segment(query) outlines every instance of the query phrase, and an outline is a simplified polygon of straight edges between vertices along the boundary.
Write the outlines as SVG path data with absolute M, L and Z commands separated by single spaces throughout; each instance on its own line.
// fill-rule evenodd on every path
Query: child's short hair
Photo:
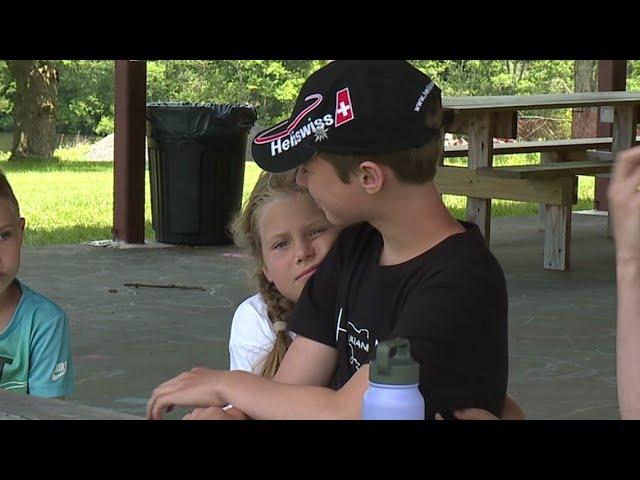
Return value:
M 433 180 L 436 172 L 436 166 L 442 162 L 444 153 L 444 139 L 442 126 L 443 122 L 443 113 L 441 101 L 441 95 L 439 89 L 434 89 L 431 93 L 430 101 L 425 103 L 424 110 L 425 117 L 424 122 L 427 129 L 441 129 L 440 134 L 433 137 L 421 146 L 389 153 L 381 153 L 361 155 L 357 154 L 345 155 L 322 152 L 322 158 L 328 161 L 333 166 L 339 177 L 345 183 L 350 183 L 350 176 L 357 171 L 361 162 L 369 160 L 389 167 L 401 182 L 413 184 L 422 184 Z
M 14 208 L 16 214 L 19 219 L 20 217 L 20 213 L 19 204 L 15 196 L 12 188 L 9 182 L 4 173 L 0 169 L 0 198 L 3 198 L 9 201 Z
M 386 154 L 370 154 L 366 156 L 358 155 L 342 155 L 323 153 L 322 158 L 332 165 L 342 182 L 346 184 L 350 182 L 351 175 L 357 172 L 360 164 L 366 159 L 389 167 L 401 182 L 412 184 L 423 184 L 434 180 L 436 170 L 436 166 L 441 163 L 443 156 L 443 141 L 431 141 L 420 147 Z

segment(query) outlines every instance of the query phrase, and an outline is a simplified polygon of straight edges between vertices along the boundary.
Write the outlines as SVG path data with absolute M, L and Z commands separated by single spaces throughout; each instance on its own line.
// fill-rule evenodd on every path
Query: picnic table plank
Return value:
M 493 151 L 494 155 L 547 152 L 575 151 L 576 150 L 592 150 L 607 149 L 612 146 L 612 137 L 602 137 L 598 138 L 578 139 L 564 139 L 540 141 L 509 142 L 503 143 L 494 142 Z M 468 144 L 462 145 L 452 145 L 445 148 L 445 157 L 467 156 Z M 637 140 L 640 140 L 639 136 Z
M 503 178 L 509 178 L 520 179 L 533 178 L 556 177 L 562 175 L 578 175 L 608 173 L 611 169 L 613 164 L 612 160 L 605 161 L 593 160 L 585 161 L 563 162 L 546 163 L 539 165 L 524 165 L 514 166 L 486 167 L 478 169 L 478 174 Z
M 640 103 L 640 92 L 615 91 L 617 92 L 593 92 L 562 94 L 549 94 L 506 96 L 483 96 L 463 97 L 443 96 L 443 108 L 461 111 L 482 111 L 489 112 L 505 110 L 550 109 L 628 105 L 634 106 Z
M 0 420 L 6 419 L 45 420 L 141 420 L 144 418 L 113 411 L 74 403 L 69 401 L 18 394 L 10 391 L 0 390 Z

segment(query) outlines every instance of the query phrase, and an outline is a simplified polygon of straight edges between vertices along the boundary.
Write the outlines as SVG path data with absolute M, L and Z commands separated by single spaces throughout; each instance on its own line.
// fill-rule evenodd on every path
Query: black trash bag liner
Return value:
M 169 142 L 176 143 L 205 141 L 218 135 L 240 130 L 250 130 L 253 126 L 257 117 L 255 108 L 248 104 L 226 104 L 175 102 L 154 102 L 147 104 L 146 115 L 147 120 L 148 136 L 161 143 Z

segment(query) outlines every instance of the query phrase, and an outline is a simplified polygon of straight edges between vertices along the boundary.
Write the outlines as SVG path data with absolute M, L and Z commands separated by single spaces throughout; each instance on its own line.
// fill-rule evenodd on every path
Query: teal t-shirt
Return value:
M 17 280 L 22 292 L 21 297 L 11 320 L 5 330 L 0 333 L 0 389 L 44 397 L 58 397 L 70 395 L 74 389 L 74 372 L 71 355 L 68 319 L 64 311 L 56 304 Z

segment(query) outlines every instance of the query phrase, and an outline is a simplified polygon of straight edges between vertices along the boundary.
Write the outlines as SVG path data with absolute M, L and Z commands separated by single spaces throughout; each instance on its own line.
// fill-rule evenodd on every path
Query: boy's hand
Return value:
M 488 411 L 480 409 L 470 408 L 469 409 L 465 409 L 454 411 L 453 414 L 458 420 L 500 420 L 500 419 Z M 438 420 L 444 420 L 442 416 L 438 413 L 436 413 L 435 417 L 437 421 Z
M 500 418 L 497 417 L 490 412 L 482 409 L 471 408 L 454 411 L 453 414 L 458 420 L 524 420 L 525 416 L 524 412 L 518 404 L 507 394 Z M 438 420 L 444 420 L 442 416 L 438 413 L 434 416 Z
M 608 197 L 613 220 L 613 227 L 618 259 L 626 261 L 631 260 L 636 262 L 640 261 L 640 147 L 635 147 L 618 153 L 614 167 L 612 180 L 608 190 Z
M 199 367 L 183 373 L 157 386 L 148 402 L 146 415 L 148 419 L 162 419 L 163 412 L 171 410 L 176 405 L 190 407 L 204 407 L 219 406 L 223 405 L 223 400 L 218 397 L 216 388 L 226 372 Z

